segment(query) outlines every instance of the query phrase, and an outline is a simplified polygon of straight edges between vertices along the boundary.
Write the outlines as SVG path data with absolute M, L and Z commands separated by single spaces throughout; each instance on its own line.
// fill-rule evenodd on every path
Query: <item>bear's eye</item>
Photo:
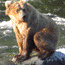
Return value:
M 17 5 L 19 9 L 21 8 L 19 4 L 20 3 L 16 3 L 16 7 Z
M 17 9 L 16 11 L 18 14 L 19 9 Z
M 21 8 L 19 4 L 20 3 L 16 3 L 17 8 L 16 12 L 18 13 L 19 12 Z

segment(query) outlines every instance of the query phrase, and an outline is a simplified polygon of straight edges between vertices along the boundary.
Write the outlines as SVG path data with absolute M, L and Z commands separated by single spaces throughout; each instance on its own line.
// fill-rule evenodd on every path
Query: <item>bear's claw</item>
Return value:
M 23 61 L 27 60 L 28 58 L 24 56 L 20 55 L 15 55 L 17 56 L 13 57 L 12 61 L 16 63 L 21 63 Z

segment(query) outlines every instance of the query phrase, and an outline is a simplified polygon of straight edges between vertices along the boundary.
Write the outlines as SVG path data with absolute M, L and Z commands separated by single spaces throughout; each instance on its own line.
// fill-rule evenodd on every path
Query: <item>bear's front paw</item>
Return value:
M 21 63 L 23 61 L 27 60 L 29 58 L 21 55 L 15 55 L 17 56 L 13 57 L 12 61 L 16 63 Z

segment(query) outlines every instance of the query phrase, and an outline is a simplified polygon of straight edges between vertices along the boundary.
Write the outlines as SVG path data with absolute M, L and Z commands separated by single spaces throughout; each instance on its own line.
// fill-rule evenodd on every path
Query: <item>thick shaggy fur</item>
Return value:
M 13 3 L 7 3 L 6 6 L 6 15 L 7 15 L 12 19 L 13 29 L 15 33 L 17 41 L 19 48 L 19 53 L 20 55 L 15 56 L 16 59 L 19 63 L 19 61 L 23 61 L 29 58 L 30 57 L 30 53 L 31 53 L 33 49 L 37 49 L 34 51 L 37 51 L 39 55 L 39 58 L 45 59 L 53 53 L 54 53 L 55 50 L 57 45 L 58 39 L 58 28 L 56 24 L 55 24 L 53 20 L 51 20 L 48 16 L 44 16 L 35 9 L 31 4 L 27 3 L 26 3 L 23 1 L 19 1 L 12 4 Z

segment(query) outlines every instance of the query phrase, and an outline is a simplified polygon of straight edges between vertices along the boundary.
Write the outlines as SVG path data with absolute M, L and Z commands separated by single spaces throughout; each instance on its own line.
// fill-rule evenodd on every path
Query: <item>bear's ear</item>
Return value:
M 5 6 L 7 9 L 10 5 L 11 4 L 13 3 L 11 1 L 7 1 L 5 2 Z
M 24 6 L 26 12 L 29 13 L 27 12 L 31 12 L 30 8 L 31 8 L 28 3 L 26 3 L 24 4 L 25 8 Z

